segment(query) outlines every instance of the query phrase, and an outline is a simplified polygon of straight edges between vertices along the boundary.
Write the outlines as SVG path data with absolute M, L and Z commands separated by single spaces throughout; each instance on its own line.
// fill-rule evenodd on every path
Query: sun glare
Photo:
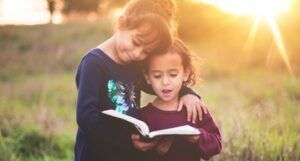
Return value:
M 243 15 L 251 15 L 256 17 L 256 21 L 254 23 L 251 31 L 250 31 L 247 43 L 245 44 L 246 48 L 250 48 L 255 41 L 255 36 L 256 32 L 259 22 L 263 20 L 267 22 L 273 34 L 274 41 L 276 45 L 280 55 L 284 62 L 290 75 L 294 77 L 290 63 L 288 54 L 285 48 L 283 40 L 281 35 L 280 30 L 276 22 L 275 16 L 278 14 L 288 12 L 291 4 L 293 0 L 192 0 L 192 2 L 201 2 L 213 5 L 225 12 L 233 14 L 242 16 Z
M 50 19 L 50 15 L 48 10 L 47 7 L 47 1 L 45 0 L 0 0 L 0 25 L 5 24 L 19 24 L 21 25 L 26 24 L 26 25 L 43 24 L 48 23 Z M 58 24 L 62 22 L 62 16 L 59 12 L 55 12 L 53 16 L 53 23 Z
M 267 16 L 274 15 L 280 13 L 287 12 L 292 1 L 293 0 L 191 0 L 194 2 L 201 2 L 209 4 L 211 4 L 226 12 L 235 14 L 240 15 L 248 15 L 263 16 Z

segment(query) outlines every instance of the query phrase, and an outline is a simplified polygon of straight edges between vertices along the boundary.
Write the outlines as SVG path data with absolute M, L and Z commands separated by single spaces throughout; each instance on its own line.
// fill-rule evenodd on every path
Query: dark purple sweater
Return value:
M 209 113 L 204 115 L 202 121 L 197 121 L 196 124 L 192 124 L 187 121 L 187 113 L 184 107 L 180 112 L 174 111 L 165 111 L 161 110 L 149 103 L 149 104 L 140 110 L 140 119 L 147 123 L 151 131 L 184 125 L 188 124 L 196 128 L 201 132 L 200 137 L 198 143 L 191 143 L 184 140 L 180 136 L 176 137 L 173 143 L 168 152 L 164 155 L 160 155 L 155 152 L 155 150 L 151 150 L 148 152 L 147 159 L 149 161 L 198 161 L 202 159 L 208 160 L 209 159 L 220 152 L 222 147 L 221 142 L 221 138 L 220 134 L 219 129 L 214 122 L 210 114 Z

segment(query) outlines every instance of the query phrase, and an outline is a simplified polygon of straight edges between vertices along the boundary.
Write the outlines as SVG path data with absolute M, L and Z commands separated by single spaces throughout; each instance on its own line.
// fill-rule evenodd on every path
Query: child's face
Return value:
M 154 39 L 154 35 L 145 36 L 141 36 L 141 31 L 139 28 L 137 29 L 128 30 L 124 29 L 118 30 L 117 34 L 116 35 L 116 39 L 117 61 L 121 63 L 121 64 L 125 64 L 129 63 L 133 61 L 139 61 L 144 60 L 149 53 L 153 50 L 153 46 L 154 45 L 146 43 L 150 41 L 150 42 Z
M 178 98 L 178 94 L 182 86 L 183 82 L 187 80 L 188 78 L 188 70 L 185 71 L 183 67 L 182 61 L 180 55 L 176 54 L 169 53 L 161 55 L 157 55 L 153 57 L 149 60 L 148 72 L 145 76 L 147 81 L 152 87 L 157 96 L 164 101 L 168 101 L 177 100 Z

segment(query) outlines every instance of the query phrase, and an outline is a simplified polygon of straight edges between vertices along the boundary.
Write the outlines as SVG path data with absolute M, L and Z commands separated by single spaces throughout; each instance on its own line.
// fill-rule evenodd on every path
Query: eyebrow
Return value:
M 154 48 L 154 46 L 158 46 L 157 41 L 156 43 L 158 36 L 159 35 L 157 35 L 153 37 L 152 38 L 150 34 L 153 32 L 148 32 L 150 33 L 141 34 L 137 34 L 136 36 L 139 42 L 141 42 L 141 44 L 143 44 L 146 48 L 152 52 L 155 49 L 151 49 Z M 147 39 L 148 41 L 145 40 Z
M 168 71 L 172 72 L 178 72 L 180 70 L 176 69 L 172 69 Z
M 161 71 L 157 70 L 150 70 L 150 73 L 161 73 Z
M 163 71 L 157 70 L 150 70 L 150 73 L 161 73 Z M 168 72 L 178 72 L 180 70 L 176 69 L 172 69 L 168 70 Z
M 155 45 L 151 45 L 155 43 L 149 44 L 151 43 L 145 44 L 144 45 L 144 40 L 143 42 L 142 38 L 139 38 L 143 36 L 139 35 L 136 35 L 136 37 L 132 40 L 134 41 L 138 41 L 136 42 L 140 45 L 146 46 L 145 47 L 144 51 L 146 51 L 150 53 L 154 50 L 152 47 L 153 46 Z
M 137 37 L 133 40 L 136 40 L 139 44 L 143 44 L 143 41 L 138 37 L 140 36 L 135 36 Z

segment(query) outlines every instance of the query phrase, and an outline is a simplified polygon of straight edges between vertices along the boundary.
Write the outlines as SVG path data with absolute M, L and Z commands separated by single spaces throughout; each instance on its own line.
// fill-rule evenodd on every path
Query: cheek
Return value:
M 140 54 L 138 58 L 138 61 L 141 61 L 146 59 L 147 55 L 145 54 Z
M 160 85 L 160 81 L 157 79 L 152 78 L 150 79 L 151 83 L 151 86 L 156 89 L 157 87 L 158 89 Z
M 130 48 L 130 43 L 127 41 L 122 41 L 122 39 L 121 39 L 117 42 L 116 47 L 118 50 L 124 50 L 128 48 Z
M 120 51 L 121 49 L 122 51 L 122 43 L 119 42 L 121 41 L 117 41 L 116 45 L 116 49 Z
M 127 43 L 123 42 L 121 43 L 119 43 L 119 47 L 117 47 L 121 50 L 127 49 L 128 47 Z
M 175 84 L 177 85 L 175 86 L 180 86 L 181 87 L 184 81 L 185 81 L 183 76 L 179 76 L 180 78 L 177 77 L 173 79 L 174 83 Z

